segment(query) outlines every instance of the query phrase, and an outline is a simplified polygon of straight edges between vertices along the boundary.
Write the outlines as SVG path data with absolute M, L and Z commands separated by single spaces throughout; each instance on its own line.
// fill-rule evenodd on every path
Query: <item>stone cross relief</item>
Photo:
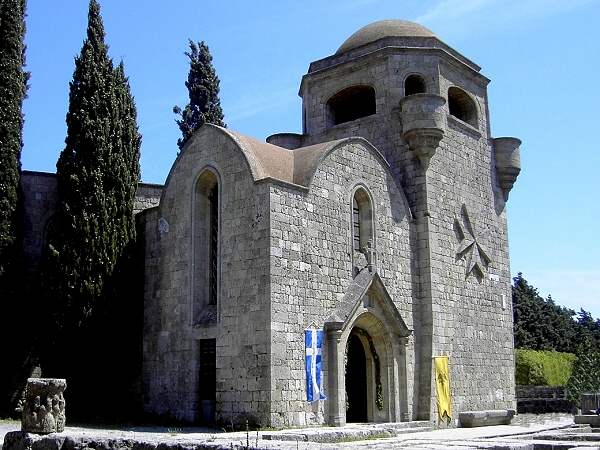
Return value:
M 455 218 L 455 228 L 459 242 L 456 251 L 456 261 L 466 258 L 467 263 L 465 280 L 472 274 L 481 282 L 488 267 L 492 261 L 489 253 L 480 241 L 475 231 L 474 222 L 470 217 L 466 206 L 464 203 L 461 208 L 461 212 L 459 217 Z

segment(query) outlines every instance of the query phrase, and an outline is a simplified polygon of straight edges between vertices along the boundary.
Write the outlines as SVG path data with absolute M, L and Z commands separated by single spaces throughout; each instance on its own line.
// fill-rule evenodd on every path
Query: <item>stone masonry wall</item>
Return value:
M 478 130 L 449 115 L 445 135 L 427 171 L 429 187 L 428 194 L 432 228 L 432 274 L 439 282 L 433 284 L 433 326 L 434 330 L 433 353 L 450 355 L 454 403 L 457 410 L 514 408 L 514 362 L 509 260 L 506 221 L 506 209 L 497 185 L 492 147 L 490 143 L 486 91 L 455 66 L 441 64 L 440 69 L 440 95 L 445 95 L 451 85 L 460 86 L 474 97 L 478 107 Z M 466 221 L 461 215 L 462 204 L 466 206 L 476 240 L 487 250 L 491 261 L 481 280 L 465 271 L 470 254 L 457 261 L 457 249 L 459 241 L 456 230 L 456 221 Z
M 415 381 L 421 383 L 421 411 L 415 411 L 415 417 L 434 417 L 436 410 L 431 358 L 437 355 L 449 355 L 455 414 L 462 410 L 504 408 L 514 408 L 514 372 L 506 212 L 497 184 L 492 148 L 490 144 L 486 87 L 488 79 L 448 56 L 424 49 L 382 49 L 357 60 L 304 76 L 302 94 L 305 113 L 305 145 L 353 135 L 365 137 L 384 154 L 399 185 L 403 186 L 415 217 L 416 238 L 410 250 L 418 268 L 413 277 L 415 300 L 419 307 L 415 309 L 415 343 L 419 357 L 415 362 Z M 478 111 L 478 127 L 474 128 L 448 114 L 445 136 L 431 162 L 426 175 L 403 139 L 399 103 L 404 94 L 403 81 L 412 72 L 424 76 L 428 92 L 447 97 L 448 88 L 453 85 L 460 87 L 476 100 Z M 340 90 L 356 84 L 370 84 L 376 89 L 377 114 L 327 128 L 326 100 Z M 492 261 L 482 280 L 466 275 L 466 258 L 458 259 L 456 252 L 459 243 L 455 221 L 460 218 L 464 203 L 480 243 L 486 248 Z
M 159 208 L 148 213 L 146 229 L 147 245 L 144 344 L 144 404 L 147 412 L 167 415 L 183 421 L 197 421 L 200 410 L 198 402 L 199 368 L 199 339 L 216 339 L 216 404 L 217 420 L 223 424 L 249 422 L 268 426 L 269 414 L 270 335 L 269 330 L 269 188 L 267 184 L 254 182 L 242 152 L 228 135 L 214 127 L 203 127 L 182 152 L 171 170 Z M 192 326 L 191 310 L 192 306 L 191 272 L 193 251 L 192 236 L 193 191 L 199 175 L 209 165 L 219 173 L 220 215 L 220 274 L 217 323 Z
M 45 236 L 48 223 L 54 214 L 56 210 L 58 200 L 57 193 L 56 174 L 43 172 L 23 171 L 21 177 L 21 185 L 23 190 L 24 208 L 24 244 L 25 266 L 30 273 L 34 273 L 38 266 L 46 236 Z M 134 214 L 157 205 L 162 191 L 162 185 L 139 183 L 134 208 Z
M 325 321 L 334 311 L 352 279 L 351 214 L 353 189 L 360 183 L 367 188 L 374 200 L 375 232 L 378 272 L 408 327 L 413 329 L 413 299 L 410 239 L 410 213 L 402 194 L 385 165 L 366 144 L 353 143 L 336 149 L 322 161 L 307 192 L 292 188 L 276 185 L 271 186 L 271 249 L 272 297 L 271 316 L 272 362 L 272 402 L 273 412 L 271 422 L 273 426 L 297 426 L 320 423 L 327 419 L 327 401 L 307 404 L 305 388 L 303 330 L 311 326 L 322 328 Z M 414 348 L 411 340 L 407 348 L 408 358 L 407 369 L 409 382 L 408 391 L 412 393 Z M 327 369 L 325 365 L 323 386 L 327 386 Z

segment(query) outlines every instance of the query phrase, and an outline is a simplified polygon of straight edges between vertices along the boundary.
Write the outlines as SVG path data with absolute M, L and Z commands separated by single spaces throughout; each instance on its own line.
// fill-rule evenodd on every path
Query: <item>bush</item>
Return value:
M 524 349 L 516 349 L 516 384 L 521 385 L 554 386 L 564 386 L 570 378 L 573 366 L 576 356 L 570 353 L 563 353 L 552 351 L 539 351 Z

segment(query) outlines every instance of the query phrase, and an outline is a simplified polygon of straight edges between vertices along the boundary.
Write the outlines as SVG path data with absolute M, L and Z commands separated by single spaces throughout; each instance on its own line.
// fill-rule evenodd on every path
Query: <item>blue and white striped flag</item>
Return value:
M 305 333 L 306 377 L 306 384 L 307 402 L 313 402 L 319 400 L 327 399 L 323 392 L 322 385 L 322 356 L 323 330 L 307 329 Z

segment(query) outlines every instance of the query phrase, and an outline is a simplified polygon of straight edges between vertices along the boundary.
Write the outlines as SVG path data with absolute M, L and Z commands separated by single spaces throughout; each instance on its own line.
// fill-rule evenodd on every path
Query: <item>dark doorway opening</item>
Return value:
M 206 425 L 211 425 L 215 423 L 216 378 L 216 339 L 202 339 L 200 342 L 199 387 L 200 412 L 200 423 Z
M 346 422 L 368 422 L 367 405 L 367 382 L 366 357 L 363 345 L 360 339 L 356 334 L 352 333 L 348 339 L 347 354 L 347 360 L 345 381 L 346 389 Z

